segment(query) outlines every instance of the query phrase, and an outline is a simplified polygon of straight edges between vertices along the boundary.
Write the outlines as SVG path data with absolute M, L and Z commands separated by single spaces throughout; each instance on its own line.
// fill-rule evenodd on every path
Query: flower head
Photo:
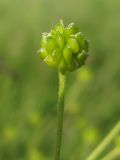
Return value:
M 85 64 L 85 61 L 88 55 L 87 53 L 88 51 L 88 42 L 84 37 L 84 35 L 80 32 L 78 32 L 78 30 L 75 24 L 74 23 L 70 23 L 67 27 L 65 27 L 62 20 L 59 20 L 61 21 L 57 24 L 55 26 L 50 32 L 51 33 L 42 33 L 42 36 L 40 44 L 40 48 L 38 51 L 40 59 L 44 61 L 48 66 L 56 68 L 61 72 L 64 73 L 67 71 L 73 71 L 78 68 Z

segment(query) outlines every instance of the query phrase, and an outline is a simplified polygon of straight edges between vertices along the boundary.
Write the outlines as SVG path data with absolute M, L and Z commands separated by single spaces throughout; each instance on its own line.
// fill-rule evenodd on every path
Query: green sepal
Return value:
M 63 57 L 62 57 L 59 63 L 58 68 L 60 72 L 64 74 L 66 72 L 67 68 L 66 62 L 65 61 Z
M 37 52 L 39 55 L 40 59 L 44 59 L 47 55 L 48 57 L 48 53 L 45 48 L 42 48 L 37 51 Z
M 66 45 L 63 50 L 63 55 L 65 60 L 67 64 L 70 64 L 71 63 L 72 53 L 72 52 L 69 46 Z
M 68 41 L 68 44 L 73 52 L 73 54 L 75 54 L 79 52 L 79 45 L 78 41 L 74 38 L 68 38 L 67 43 Z
M 58 32 L 56 35 L 56 40 L 57 44 L 60 48 L 62 50 L 64 46 L 65 41 L 63 35 L 62 37 L 61 33 Z

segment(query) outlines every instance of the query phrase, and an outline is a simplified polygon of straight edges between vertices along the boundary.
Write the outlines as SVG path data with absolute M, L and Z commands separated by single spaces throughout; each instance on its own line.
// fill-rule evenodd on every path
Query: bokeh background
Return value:
M 39 48 L 39 44 L 42 32 L 47 32 L 62 18 L 66 25 L 71 22 L 75 22 L 79 29 L 90 42 L 90 55 L 87 65 L 78 70 L 73 73 L 67 73 L 67 80 L 64 123 L 63 145 L 62 156 L 62 160 L 84 160 L 88 155 L 111 129 L 117 122 L 120 118 L 120 0 L 34 0 L 24 0 L 20 1 L 16 0 L 0 0 L 0 160 L 52 160 L 54 156 L 55 135 L 56 127 L 56 103 L 58 94 L 58 75 L 57 70 L 52 70 L 40 61 L 36 52 Z M 105 151 L 106 153 L 116 146 L 116 137 Z

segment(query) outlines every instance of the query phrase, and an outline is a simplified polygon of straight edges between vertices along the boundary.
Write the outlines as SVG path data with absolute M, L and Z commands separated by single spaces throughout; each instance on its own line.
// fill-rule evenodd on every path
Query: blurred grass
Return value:
M 56 121 L 56 106 L 58 77 L 57 72 L 50 69 L 47 66 L 40 62 L 36 52 L 39 47 L 39 43 L 41 36 L 41 32 L 49 31 L 52 26 L 61 18 L 65 21 L 65 25 L 73 21 L 77 24 L 80 29 L 90 41 L 90 53 L 91 55 L 87 65 L 74 73 L 68 75 L 68 82 L 67 86 L 65 114 L 63 146 L 62 160 L 74 160 L 84 159 L 100 141 L 104 136 L 119 119 L 120 115 L 120 60 L 120 23 L 119 19 L 120 11 L 120 3 L 118 0 L 112 1 L 114 0 L 80 0 L 62 1 L 54 0 L 30 0 L 18 1 L 14 0 L 10 1 L 6 0 L 0 0 L 0 135 L 1 139 L 0 146 L 0 160 L 48 160 L 53 159 Z M 115 145 L 114 143 L 109 148 Z

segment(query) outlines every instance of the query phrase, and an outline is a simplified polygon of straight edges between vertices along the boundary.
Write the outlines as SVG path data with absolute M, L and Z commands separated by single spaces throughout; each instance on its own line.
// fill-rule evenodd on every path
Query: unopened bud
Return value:
M 40 58 L 41 59 L 49 66 L 51 67 L 58 68 L 59 71 L 63 73 L 64 73 L 67 71 L 73 71 L 80 67 L 80 66 L 84 65 L 86 59 L 88 55 L 87 56 L 88 48 L 88 42 L 84 37 L 82 33 L 80 32 L 77 33 L 77 29 L 74 23 L 70 23 L 67 27 L 65 27 L 61 19 L 60 22 L 57 24 L 55 26 L 50 32 L 51 33 L 44 33 L 43 32 L 41 41 L 40 46 L 41 49 L 38 51 Z

